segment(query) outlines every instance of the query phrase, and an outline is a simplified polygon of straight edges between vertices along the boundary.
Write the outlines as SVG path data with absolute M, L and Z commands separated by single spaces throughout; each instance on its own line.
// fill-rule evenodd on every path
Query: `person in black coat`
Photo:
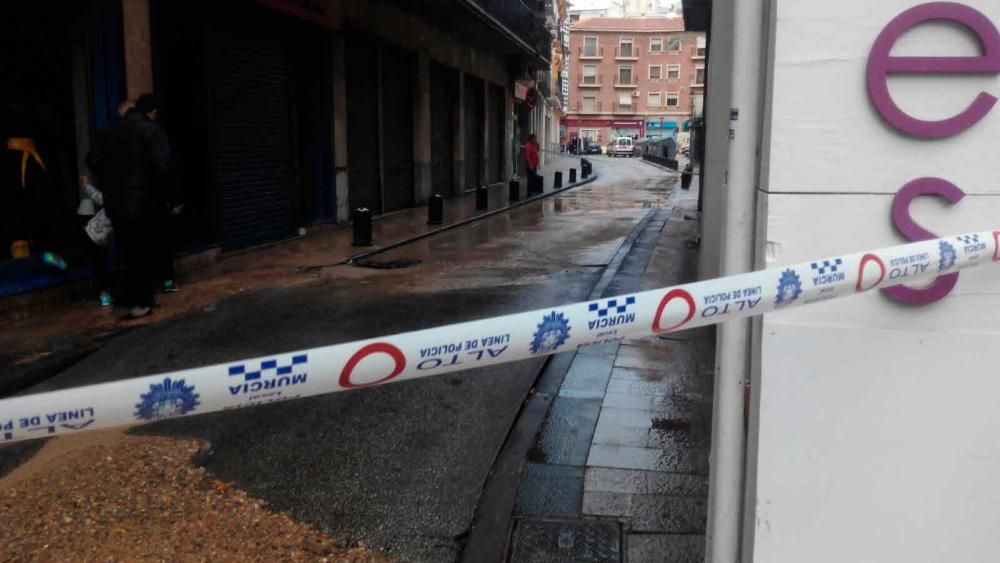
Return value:
M 144 94 L 138 98 L 134 109 L 104 133 L 88 155 L 88 165 L 95 176 L 99 189 L 103 192 L 105 209 L 115 231 L 115 235 L 122 249 L 125 269 L 124 286 L 121 304 L 128 308 L 128 316 L 136 318 L 150 314 L 154 301 L 154 283 L 158 268 L 161 219 L 165 209 L 179 200 L 176 187 L 171 180 L 171 154 L 166 134 L 158 124 L 159 104 L 151 94 Z

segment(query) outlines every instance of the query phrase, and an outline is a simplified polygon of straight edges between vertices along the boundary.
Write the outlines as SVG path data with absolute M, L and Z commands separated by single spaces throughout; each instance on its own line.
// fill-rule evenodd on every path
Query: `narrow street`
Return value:
M 651 209 L 668 208 L 678 178 L 639 160 L 595 157 L 596 182 L 373 257 L 364 267 L 337 266 L 314 273 L 311 283 L 260 290 L 221 301 L 203 310 L 133 330 L 111 339 L 100 350 L 28 392 L 56 389 L 324 345 L 586 299 L 623 241 Z M 457 558 L 474 517 L 487 476 L 515 418 L 545 362 L 539 359 L 398 384 L 156 424 L 132 431 L 141 435 L 197 437 L 211 442 L 212 450 L 202 462 L 210 473 L 329 535 L 359 540 L 392 556 L 414 561 L 451 561 Z

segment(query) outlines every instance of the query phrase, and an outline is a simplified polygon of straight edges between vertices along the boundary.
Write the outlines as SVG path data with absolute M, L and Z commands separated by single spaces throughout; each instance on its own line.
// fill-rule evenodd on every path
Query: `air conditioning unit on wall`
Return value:
M 640 97 L 640 93 L 639 90 L 634 90 L 632 94 L 632 97 Z

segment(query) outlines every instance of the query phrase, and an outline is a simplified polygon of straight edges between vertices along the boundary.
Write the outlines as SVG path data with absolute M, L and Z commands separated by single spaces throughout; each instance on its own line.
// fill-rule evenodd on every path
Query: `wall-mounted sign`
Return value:
M 900 131 L 919 138 L 942 138 L 957 135 L 967 130 L 984 118 L 996 104 L 998 98 L 983 92 L 961 113 L 946 119 L 931 121 L 914 118 L 899 107 L 892 98 L 888 88 L 889 74 L 1000 74 L 1000 32 L 984 14 L 966 5 L 946 2 L 932 2 L 909 9 L 892 20 L 878 35 L 870 52 L 867 69 L 868 91 L 875 108 L 886 121 Z M 933 21 L 949 22 L 964 28 L 977 38 L 982 52 L 978 57 L 937 57 L 931 56 L 909 57 L 891 56 L 891 50 L 902 35 L 916 26 Z M 961 189 L 946 180 L 938 178 L 922 178 L 910 182 L 897 192 L 892 202 L 892 221 L 897 230 L 910 241 L 918 241 L 938 238 L 915 223 L 909 212 L 911 201 L 924 195 L 941 197 L 955 205 L 966 195 Z M 928 305 L 946 297 L 957 284 L 959 273 L 955 272 L 937 278 L 928 288 L 899 286 L 883 290 L 883 294 L 897 301 L 912 305 Z M 934 265 L 916 260 L 911 264 L 902 264 L 898 267 L 928 268 Z
M 992 22 L 982 13 L 968 6 L 946 2 L 933 2 L 909 9 L 892 20 L 877 37 L 869 55 L 867 71 L 868 90 L 874 106 L 887 122 L 901 131 L 914 136 L 926 138 L 939 138 L 953 136 L 966 131 L 988 114 L 997 101 L 996 97 L 983 92 L 961 113 L 943 120 L 930 121 L 914 118 L 897 105 L 889 92 L 888 81 L 889 74 L 1000 74 L 1000 33 Z M 976 36 L 982 50 L 982 55 L 971 57 L 898 57 L 890 54 L 894 45 L 903 34 L 917 26 L 932 21 L 948 22 L 964 28 Z

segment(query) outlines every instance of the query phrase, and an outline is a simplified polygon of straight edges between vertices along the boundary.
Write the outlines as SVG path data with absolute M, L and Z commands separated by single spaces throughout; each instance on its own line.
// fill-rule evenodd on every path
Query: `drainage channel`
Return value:
M 550 417 L 561 386 L 578 352 L 568 352 L 551 357 L 542 369 L 531 394 L 518 415 L 488 477 L 461 559 L 466 562 L 507 561 L 514 563 L 555 562 L 614 563 L 622 562 L 624 550 L 622 530 L 620 522 L 581 517 L 580 512 L 582 494 L 582 477 L 578 483 L 559 474 L 541 476 L 525 471 L 526 464 L 539 449 L 539 437 Z M 672 212 L 672 208 L 650 210 L 627 236 L 587 299 L 595 300 L 605 296 L 635 291 L 651 257 L 660 233 Z M 582 469 L 597 420 L 596 412 L 581 415 L 573 423 L 584 440 L 573 440 L 579 443 L 576 458 Z M 526 507 L 541 491 L 546 491 L 542 506 Z

